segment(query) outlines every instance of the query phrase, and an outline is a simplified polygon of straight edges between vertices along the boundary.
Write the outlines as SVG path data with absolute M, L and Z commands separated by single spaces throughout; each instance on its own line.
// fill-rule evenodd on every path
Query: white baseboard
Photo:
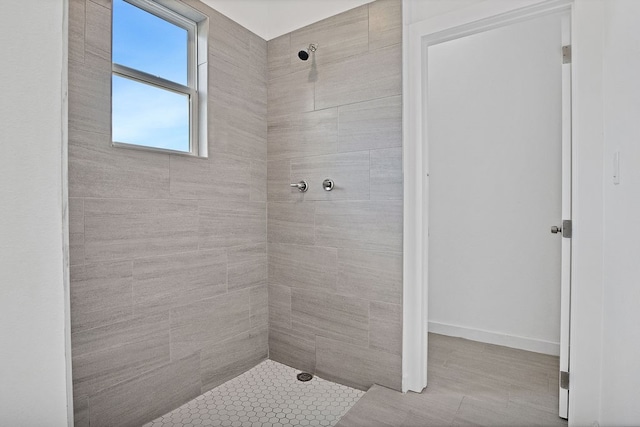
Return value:
M 555 356 L 559 356 L 560 352 L 560 348 L 559 343 L 511 335 L 471 328 L 430 321 L 428 324 L 428 331 L 438 334 L 449 336 L 458 337 L 481 342 L 541 353 Z

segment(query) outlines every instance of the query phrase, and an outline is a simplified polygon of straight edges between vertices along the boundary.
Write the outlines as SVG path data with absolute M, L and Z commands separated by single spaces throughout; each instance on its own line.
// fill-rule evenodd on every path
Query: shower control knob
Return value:
M 291 183 L 289 187 L 296 188 L 301 192 L 306 192 L 308 189 L 308 185 L 306 181 L 303 180 L 297 183 Z
M 323 181 L 323 189 L 326 191 L 330 191 L 334 188 L 335 184 L 334 183 L 331 179 L 328 178 Z

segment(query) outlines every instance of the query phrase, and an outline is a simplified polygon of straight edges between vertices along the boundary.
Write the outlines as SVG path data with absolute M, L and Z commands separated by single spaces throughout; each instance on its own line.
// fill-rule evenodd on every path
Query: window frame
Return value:
M 112 132 L 112 147 L 167 153 L 207 158 L 207 137 L 206 114 L 207 56 L 208 18 L 199 12 L 175 0 L 121 0 L 187 31 L 187 86 L 182 84 L 116 63 L 112 58 L 112 66 L 111 75 L 127 79 L 188 97 L 189 119 L 189 151 L 183 151 L 151 146 L 146 146 L 120 141 L 114 141 Z M 112 41 L 113 39 L 113 17 L 112 19 Z M 112 125 L 113 130 L 113 115 L 111 115 Z

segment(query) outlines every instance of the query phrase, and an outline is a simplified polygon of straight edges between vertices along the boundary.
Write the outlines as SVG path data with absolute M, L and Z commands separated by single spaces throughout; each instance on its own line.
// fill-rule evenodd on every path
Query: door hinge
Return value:
M 572 220 L 563 220 L 562 231 L 562 236 L 565 238 L 571 238 L 572 236 Z
M 572 49 L 571 45 L 567 45 L 562 47 L 563 64 L 567 64 L 572 62 Z
M 560 371 L 560 388 L 567 390 L 569 390 L 569 372 L 565 371 Z

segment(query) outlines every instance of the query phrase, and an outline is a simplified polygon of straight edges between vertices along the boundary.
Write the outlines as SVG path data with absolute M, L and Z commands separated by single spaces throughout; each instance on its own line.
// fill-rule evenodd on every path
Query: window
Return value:
M 206 141 L 206 17 L 174 0 L 113 0 L 112 50 L 112 140 L 114 146 L 144 148 L 207 157 Z

